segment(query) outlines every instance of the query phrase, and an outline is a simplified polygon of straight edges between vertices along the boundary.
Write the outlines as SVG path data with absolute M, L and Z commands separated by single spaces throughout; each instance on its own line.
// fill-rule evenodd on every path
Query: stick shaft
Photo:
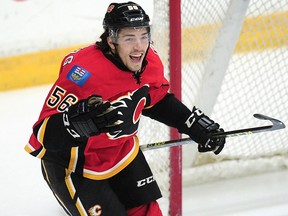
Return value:
M 285 124 L 282 122 L 276 119 L 260 114 L 254 114 L 254 117 L 258 119 L 264 120 L 268 120 L 273 124 L 271 125 L 257 127 L 247 128 L 229 131 L 213 133 L 210 137 L 215 138 L 228 137 L 226 138 L 233 137 L 255 134 L 256 133 L 265 132 L 282 129 L 285 128 Z M 157 149 L 165 147 L 169 147 L 182 145 L 195 143 L 192 139 L 188 138 L 184 138 L 184 139 L 173 140 L 158 142 L 148 144 L 140 145 L 140 149 L 143 151 L 148 150 Z

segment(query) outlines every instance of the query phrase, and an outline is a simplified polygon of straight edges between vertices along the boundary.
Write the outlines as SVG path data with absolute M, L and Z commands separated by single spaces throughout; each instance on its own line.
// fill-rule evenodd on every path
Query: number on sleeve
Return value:
M 51 108 L 53 108 L 57 107 L 57 111 L 59 112 L 63 112 L 67 108 L 78 101 L 78 98 L 73 94 L 67 94 L 65 97 L 66 91 L 64 89 L 56 85 L 50 96 L 47 100 L 46 104 Z

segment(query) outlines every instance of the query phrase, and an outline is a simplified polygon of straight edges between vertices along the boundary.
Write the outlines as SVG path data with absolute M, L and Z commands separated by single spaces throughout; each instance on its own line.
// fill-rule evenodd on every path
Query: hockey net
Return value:
M 182 101 L 191 108 L 195 105 L 201 109 L 213 119 L 221 124 L 224 129 L 229 130 L 258 126 L 262 126 L 265 122 L 253 118 L 253 113 L 259 113 L 276 118 L 288 125 L 288 48 L 288 0 L 253 0 L 247 1 L 231 0 L 215 1 L 211 0 L 199 1 L 181 0 L 181 7 L 182 53 L 182 73 L 179 77 L 182 85 Z M 288 168 L 288 134 L 286 128 L 284 130 L 226 139 L 227 143 L 220 155 L 216 156 L 210 153 L 198 154 L 196 145 L 183 146 L 183 170 L 182 174 L 184 186 L 218 180 L 273 171 Z M 169 0 L 154 1 L 153 34 L 154 45 L 159 53 L 164 63 L 167 77 L 171 75 L 170 67 L 169 46 L 177 45 L 177 42 L 169 41 Z M 172 196 L 169 191 L 170 187 L 170 158 L 169 148 L 144 152 L 147 158 L 164 195 L 169 202 L 173 202 Z M 141 123 L 140 138 L 142 143 L 148 143 L 170 139 L 168 128 L 161 124 L 144 118 Z M 174 211 L 169 208 L 170 214 Z

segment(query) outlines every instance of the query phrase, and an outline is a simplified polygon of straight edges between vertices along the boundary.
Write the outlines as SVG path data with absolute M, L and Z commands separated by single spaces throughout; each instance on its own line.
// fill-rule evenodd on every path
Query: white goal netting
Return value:
M 195 105 L 203 110 L 222 126 L 225 130 L 233 130 L 243 128 L 266 125 L 270 123 L 253 118 L 253 113 L 259 113 L 276 118 L 288 125 L 288 4 L 287 0 L 274 0 L 270 1 L 260 0 L 241 1 L 237 0 L 211 1 L 197 1 L 181 0 L 182 36 L 182 76 L 180 77 L 182 84 L 182 100 L 189 108 Z M 288 168 L 288 136 L 287 129 L 270 132 L 227 139 L 226 146 L 219 156 L 197 153 L 195 146 L 183 146 L 183 178 L 184 186 L 188 184 L 197 184 L 209 181 L 283 169 Z M 169 0 L 160 1 L 154 1 L 153 34 L 154 45 L 160 54 L 165 66 L 167 76 L 169 79 L 169 44 L 174 42 L 169 41 Z M 169 196 L 169 156 L 168 149 L 150 151 L 145 153 L 166 196 Z M 169 140 L 168 129 L 164 126 L 153 121 L 144 119 L 141 123 L 140 138 L 142 143 L 147 143 L 165 140 Z

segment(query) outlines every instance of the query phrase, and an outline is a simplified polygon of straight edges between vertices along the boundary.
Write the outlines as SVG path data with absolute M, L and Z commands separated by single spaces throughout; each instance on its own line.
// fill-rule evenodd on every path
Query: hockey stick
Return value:
M 286 127 L 284 123 L 279 120 L 260 114 L 254 114 L 253 116 L 258 119 L 262 120 L 266 120 L 271 121 L 272 125 L 248 128 L 235 130 L 222 132 L 219 132 L 211 134 L 211 137 L 216 138 L 227 137 L 234 137 L 238 136 L 247 135 L 263 132 L 265 132 L 282 129 Z M 140 149 L 143 151 L 148 150 L 161 148 L 166 147 L 177 146 L 186 144 L 190 144 L 194 141 L 189 138 L 185 138 L 183 139 L 158 142 L 148 144 L 140 145 Z

